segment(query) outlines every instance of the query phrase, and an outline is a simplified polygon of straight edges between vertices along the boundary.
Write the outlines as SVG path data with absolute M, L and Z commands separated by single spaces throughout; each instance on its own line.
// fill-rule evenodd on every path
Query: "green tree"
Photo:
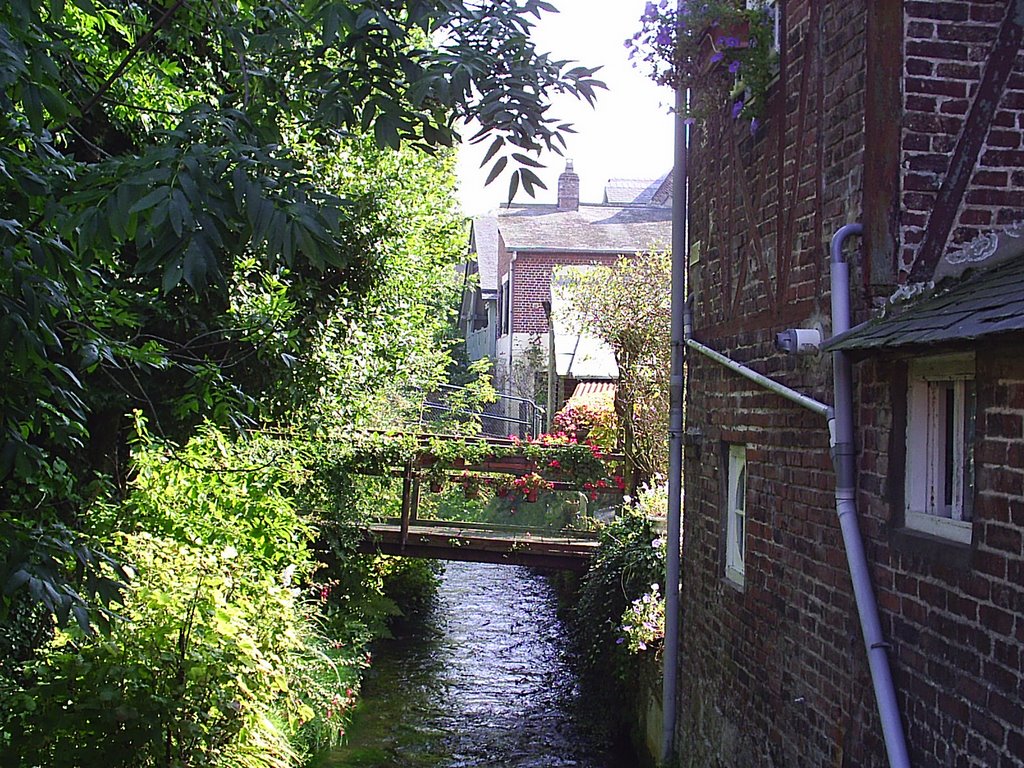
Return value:
M 621 259 L 610 267 L 599 266 L 571 272 L 568 293 L 572 298 L 576 321 L 613 347 L 619 372 L 615 404 L 624 431 L 625 453 L 633 474 L 631 487 L 634 491 L 638 485 L 666 472 L 668 460 L 668 442 L 667 438 L 671 331 L 671 264 L 669 254 L 652 251 Z
M 387 302 L 382 285 L 411 302 L 393 274 L 397 250 L 415 251 L 412 232 L 393 237 L 397 200 L 342 166 L 384 164 L 375 148 L 413 147 L 430 152 L 452 145 L 460 119 L 479 126 L 474 140 L 490 142 L 491 178 L 511 169 L 510 185 L 531 191 L 537 183 L 527 151 L 558 147 L 567 126 L 548 116 L 548 96 L 562 90 L 593 99 L 593 71 L 540 54 L 529 40 L 530 18 L 551 7 L 541 0 L 396 0 L 310 0 L 304 3 L 190 0 L 137 3 L 120 0 L 11 0 L 0 5 L 0 360 L 4 386 L 0 391 L 0 569 L 4 609 L 23 588 L 61 614 L 82 601 L 68 577 L 90 570 L 91 544 L 75 531 L 84 509 L 107 493 L 106 477 L 124 484 L 128 463 L 121 439 L 127 411 L 141 406 L 158 432 L 181 439 L 203 418 L 240 427 L 252 419 L 282 414 L 294 399 L 297 367 L 332 334 L 361 340 Z M 383 350 L 398 331 L 392 323 L 374 348 Z M 389 373 L 383 364 L 373 370 L 378 381 Z

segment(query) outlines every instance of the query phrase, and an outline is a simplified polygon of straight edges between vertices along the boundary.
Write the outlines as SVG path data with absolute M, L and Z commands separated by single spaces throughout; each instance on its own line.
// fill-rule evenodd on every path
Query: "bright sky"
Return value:
M 572 160 L 581 184 L 581 202 L 601 202 L 605 182 L 610 178 L 656 178 L 671 170 L 673 123 L 669 110 L 673 100 L 671 89 L 657 86 L 629 62 L 624 40 L 638 30 L 647 0 L 552 0 L 561 13 L 543 15 L 532 31 L 538 50 L 591 67 L 603 65 L 596 76 L 608 85 L 608 91 L 598 91 L 596 108 L 568 96 L 554 102 L 552 113 L 557 119 L 572 122 L 579 133 L 567 135 L 565 158 L 549 152 L 540 158 L 547 167 L 537 172 L 549 189 L 538 191 L 536 202 L 555 203 L 558 175 L 564 170 L 566 158 Z M 507 200 L 508 172 L 485 188 L 486 171 L 478 167 L 489 143 L 474 146 L 464 145 L 459 152 L 460 201 L 467 216 L 486 213 Z M 520 189 L 515 202 L 531 202 Z

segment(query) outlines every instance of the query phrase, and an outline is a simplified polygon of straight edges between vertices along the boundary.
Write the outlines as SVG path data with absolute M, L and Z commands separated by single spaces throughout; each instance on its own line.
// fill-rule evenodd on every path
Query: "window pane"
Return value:
M 962 448 L 963 454 L 963 475 L 961 507 L 961 519 L 965 521 L 973 521 L 973 503 L 975 491 L 974 466 L 974 450 L 976 411 L 976 396 L 975 383 L 972 379 L 964 382 L 964 423 Z
M 957 457 L 954 453 L 962 447 L 956 445 L 955 438 L 957 431 L 955 424 L 955 406 L 954 387 L 952 382 L 944 382 L 940 384 L 941 390 L 941 403 L 944 423 L 942 432 L 943 446 L 942 458 L 943 464 L 941 476 L 942 486 L 942 511 L 945 516 L 951 516 L 951 512 L 954 502 L 954 476 L 957 466 Z

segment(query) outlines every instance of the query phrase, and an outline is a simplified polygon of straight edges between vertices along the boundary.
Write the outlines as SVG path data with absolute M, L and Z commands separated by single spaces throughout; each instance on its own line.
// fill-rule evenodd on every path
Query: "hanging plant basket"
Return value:
M 698 75 L 707 76 L 723 63 L 727 58 L 726 51 L 749 48 L 750 42 L 750 21 L 745 19 L 739 19 L 724 25 L 714 23 L 705 28 L 701 34 L 696 62 Z

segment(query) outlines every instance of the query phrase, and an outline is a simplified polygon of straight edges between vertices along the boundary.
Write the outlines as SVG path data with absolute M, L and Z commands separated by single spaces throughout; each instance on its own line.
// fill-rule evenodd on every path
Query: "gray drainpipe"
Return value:
M 857 517 L 856 502 L 856 484 L 857 476 L 853 422 L 853 390 L 851 365 L 846 353 L 837 349 L 832 354 L 833 361 L 835 424 L 832 452 L 836 475 L 836 507 L 840 523 L 886 747 L 891 768 L 909 768 L 910 764 L 903 727 L 888 659 L 889 644 L 884 639 Z M 850 328 L 849 284 L 849 267 L 842 254 L 843 244 L 848 236 L 863 234 L 862 224 L 856 223 L 842 226 L 831 240 L 831 277 L 832 333 L 837 336 Z
M 887 656 L 889 645 L 884 639 L 856 513 L 856 458 L 854 449 L 852 375 L 849 359 L 843 351 L 833 351 L 833 365 L 835 406 L 830 407 L 767 377 L 690 338 L 691 322 L 688 308 L 685 323 L 685 345 L 767 389 L 827 418 L 836 476 L 836 505 L 861 626 L 890 768 L 910 768 L 905 736 Z M 836 336 L 850 327 L 849 289 L 849 268 L 842 255 L 843 244 L 848 236 L 862 234 L 863 228 L 861 224 L 849 224 L 837 230 L 831 242 L 832 333 Z
M 676 725 L 678 662 L 680 638 L 681 536 L 683 422 L 683 384 L 685 353 L 684 313 L 686 304 L 687 232 L 688 132 L 685 88 L 676 88 L 676 103 L 674 125 L 674 153 L 672 198 L 671 335 L 668 492 L 666 537 L 665 632 L 662 696 L 663 717 L 660 765 L 668 765 L 674 757 L 674 738 Z

